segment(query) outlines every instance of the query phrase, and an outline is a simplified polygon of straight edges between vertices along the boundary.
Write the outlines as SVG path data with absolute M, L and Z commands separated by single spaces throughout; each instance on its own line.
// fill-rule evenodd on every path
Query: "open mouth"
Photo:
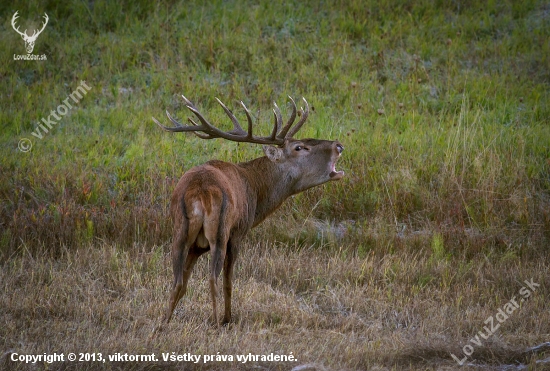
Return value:
M 330 175 L 329 173 L 330 180 L 340 180 L 344 175 L 344 171 L 337 171 L 335 167 L 337 161 L 344 149 L 344 147 L 339 143 L 336 144 L 336 149 L 338 153 L 336 157 L 332 163 L 331 170 Z
M 336 171 L 335 166 L 335 161 L 332 165 L 332 168 L 330 174 L 329 173 L 330 180 L 340 180 L 344 175 L 344 171 Z

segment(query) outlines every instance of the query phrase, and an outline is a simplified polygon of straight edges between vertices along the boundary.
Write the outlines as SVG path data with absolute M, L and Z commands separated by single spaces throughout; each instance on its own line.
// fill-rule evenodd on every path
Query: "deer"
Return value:
M 169 132 L 191 132 L 203 139 L 221 138 L 233 142 L 261 144 L 265 156 L 237 164 L 216 160 L 212 160 L 186 171 L 177 184 L 171 197 L 170 212 L 174 223 L 171 250 L 173 280 L 168 307 L 164 316 L 163 324 L 168 324 L 179 301 L 186 293 L 188 280 L 199 256 L 209 251 L 211 256 L 209 281 L 213 312 L 213 322 L 219 326 L 217 304 L 217 280 L 223 268 L 224 317 L 221 324 L 228 325 L 231 320 L 232 279 L 234 264 L 244 239 L 248 232 L 263 221 L 291 196 L 327 182 L 341 180 L 345 172 L 336 170 L 335 165 L 345 147 L 338 141 L 311 139 L 293 139 L 294 135 L 299 131 L 309 116 L 309 106 L 305 98 L 299 112 L 300 120 L 295 124 L 297 108 L 294 100 L 289 96 L 292 112 L 286 124 L 282 126 L 282 115 L 277 104 L 273 102 L 274 125 L 270 136 L 254 136 L 252 114 L 241 100 L 241 104 L 248 122 L 248 130 L 244 130 L 231 110 L 216 97 L 217 101 L 233 124 L 233 130 L 224 131 L 211 124 L 191 101 L 182 95 L 185 105 L 200 123 L 189 117 L 189 125 L 182 125 L 166 109 L 166 114 L 173 126 L 165 126 L 152 116 L 153 121 L 162 129 Z
M 26 28 L 24 32 L 19 31 L 19 27 L 16 27 L 16 21 L 18 17 L 18 10 L 12 17 L 11 23 L 12 27 L 17 33 L 21 35 L 25 43 L 25 47 L 28 54 L 31 54 L 34 48 L 36 40 L 45 28 L 47 24 L 49 19 L 48 15 L 44 12 L 44 22 L 40 31 L 34 30 L 32 35 L 28 36 Z

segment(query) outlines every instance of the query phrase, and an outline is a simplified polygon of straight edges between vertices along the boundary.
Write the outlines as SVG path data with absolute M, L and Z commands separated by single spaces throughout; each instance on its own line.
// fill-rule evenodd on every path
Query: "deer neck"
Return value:
M 264 156 L 251 161 L 239 164 L 245 171 L 244 173 L 251 191 L 250 194 L 255 201 L 254 219 L 253 226 L 255 226 L 261 222 L 274 211 L 289 197 L 297 192 L 294 189 L 297 182 L 278 165 L 274 163 Z

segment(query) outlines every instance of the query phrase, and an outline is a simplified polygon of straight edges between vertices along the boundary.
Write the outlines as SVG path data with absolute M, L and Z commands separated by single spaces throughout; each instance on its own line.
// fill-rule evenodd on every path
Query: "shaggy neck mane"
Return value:
M 245 178 L 249 186 L 253 191 L 251 194 L 257 195 L 253 226 L 256 226 L 274 211 L 290 196 L 295 193 L 293 189 L 293 180 L 289 174 L 283 174 L 277 165 L 264 156 L 248 162 L 241 163 L 237 166 L 247 170 L 241 173 Z

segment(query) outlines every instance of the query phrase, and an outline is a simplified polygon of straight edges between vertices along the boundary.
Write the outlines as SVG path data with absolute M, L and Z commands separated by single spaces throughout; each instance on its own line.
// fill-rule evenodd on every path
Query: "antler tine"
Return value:
M 296 117 L 297 112 L 297 108 L 295 102 L 292 98 L 293 97 L 288 96 L 292 104 L 292 112 L 290 117 L 282 131 L 277 135 L 277 138 L 282 139 L 284 140 L 294 121 Z
M 176 126 L 177 127 L 167 127 L 163 125 L 154 117 L 152 117 L 153 121 L 162 129 L 166 131 L 173 132 L 183 131 L 179 129 L 184 127 L 179 123 L 179 122 L 172 118 L 172 117 L 167 110 L 166 113 L 168 117 Z
M 234 128 L 230 133 L 241 135 L 246 133 L 242 128 L 239 123 L 237 119 L 231 111 L 226 106 L 220 99 L 216 98 L 217 101 L 231 120 L 234 126 Z
M 254 137 L 253 136 L 252 131 L 253 133 L 253 123 L 250 111 L 248 109 L 242 100 L 240 103 L 244 110 L 247 117 L 248 127 L 248 133 L 247 137 L 250 138 Z
M 184 101 L 186 106 L 189 106 L 194 107 L 193 103 L 187 98 L 182 94 L 183 95 L 181 95 Z
M 186 132 L 199 130 L 201 131 L 208 130 L 208 128 L 202 125 L 199 125 L 190 118 L 188 119 L 194 126 L 184 126 L 171 115 L 167 109 L 166 114 L 169 119 L 176 127 L 168 127 L 163 125 L 154 117 L 152 117 L 153 121 L 160 127 L 165 131 L 174 132 Z
M 36 36 L 38 36 L 45 28 L 48 22 L 49 18 L 45 12 L 44 15 L 44 19 L 45 21 L 43 25 L 41 30 L 39 31 L 38 32 Z M 36 35 L 36 29 L 33 34 L 33 37 L 35 33 Z
M 200 112 L 193 106 L 188 105 L 187 108 L 196 115 L 202 125 L 198 125 L 191 119 L 188 120 L 196 126 L 194 127 L 184 127 L 189 130 L 185 131 L 202 131 L 209 135 L 213 137 L 224 137 L 225 133 L 214 126 L 208 122 Z
M 162 129 L 166 131 L 169 131 L 168 128 L 167 128 L 163 125 L 154 117 L 152 117 L 152 120 Z
M 282 116 L 279 108 L 275 102 L 274 101 L 274 106 L 273 110 L 274 116 L 274 127 L 272 133 L 270 137 L 273 141 L 279 138 L 277 138 L 277 134 L 280 130 L 282 123 Z
M 168 111 L 169 110 L 166 110 L 166 114 L 170 121 L 178 128 L 183 128 L 183 125 L 174 118 L 171 115 Z
M 198 130 L 204 126 L 199 125 L 190 117 L 188 117 L 188 121 L 195 127 L 187 127 L 191 129 L 185 131 L 191 131 L 193 134 L 202 139 L 213 139 L 218 137 L 216 136 L 211 136 L 213 135 L 207 133 L 201 134 L 194 130 Z M 182 95 L 182 96 L 186 102 L 186 105 L 188 108 L 193 105 L 189 100 Z M 170 121 L 174 122 L 172 119 Z M 167 115 L 169 115 L 168 113 L 167 111 Z
M 208 130 L 202 126 L 197 124 L 192 118 L 188 117 L 188 121 L 195 127 L 186 127 L 190 130 L 181 130 L 184 131 L 190 131 L 198 137 L 202 139 L 213 139 L 218 137 L 214 136 L 208 133 L 201 134 L 194 130 L 204 130 Z M 174 120 L 173 120 L 167 112 L 167 114 L 171 121 L 177 124 L 179 124 L 180 123 Z
M 301 118 L 297 124 L 293 127 L 285 137 L 286 138 L 292 138 L 300 129 L 307 119 L 309 115 L 309 107 L 308 103 L 305 98 L 302 98 L 305 104 L 305 111 L 302 107 L 301 110 L 302 114 Z
M 13 15 L 11 23 L 12 24 L 12 28 L 18 33 L 23 36 L 26 36 L 26 31 L 28 30 L 25 30 L 25 32 L 22 32 L 20 31 L 18 25 L 16 28 L 16 21 L 18 17 L 19 19 L 18 12 L 17 10 L 16 13 Z

